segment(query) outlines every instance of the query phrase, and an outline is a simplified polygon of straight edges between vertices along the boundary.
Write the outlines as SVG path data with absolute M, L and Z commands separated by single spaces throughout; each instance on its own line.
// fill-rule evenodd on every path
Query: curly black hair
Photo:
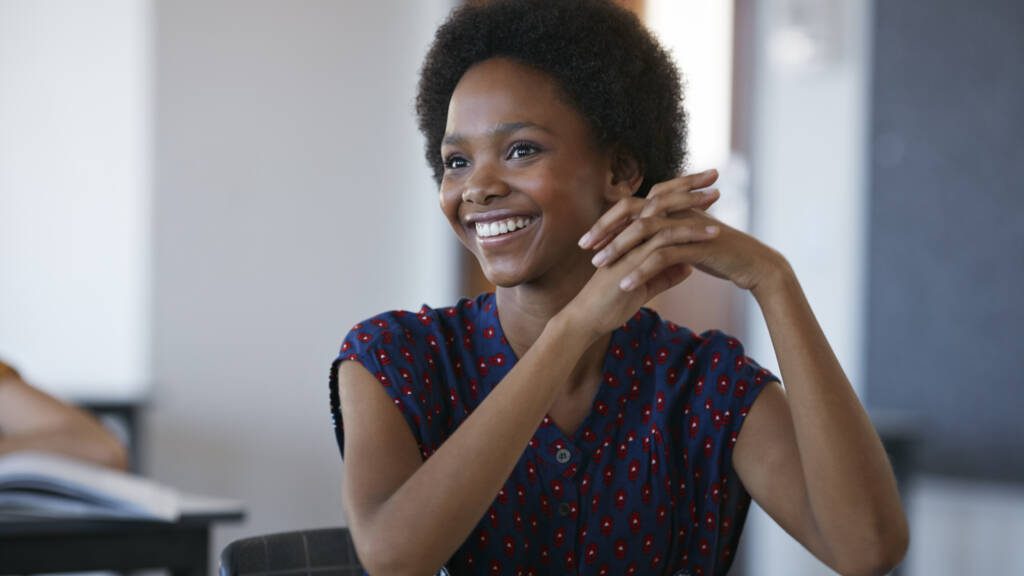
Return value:
M 425 156 L 434 173 L 435 181 L 440 185 L 444 169 L 440 153 L 450 98 L 463 74 L 475 64 L 494 57 L 508 57 L 550 75 L 590 125 L 601 147 L 620 147 L 638 162 L 645 177 L 636 195 L 645 196 L 653 184 L 675 177 L 685 163 L 686 123 L 679 74 L 671 58 L 634 14 L 608 0 L 498 0 L 478 5 L 467 5 L 455 10 L 437 31 L 421 70 L 416 105 L 419 127 L 426 139 Z

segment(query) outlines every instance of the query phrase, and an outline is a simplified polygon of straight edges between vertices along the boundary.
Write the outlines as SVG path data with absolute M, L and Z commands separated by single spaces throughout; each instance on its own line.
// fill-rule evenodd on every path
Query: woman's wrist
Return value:
M 787 290 L 797 283 L 795 273 L 788 261 L 782 254 L 772 250 L 772 255 L 767 261 L 765 269 L 757 283 L 749 289 L 751 293 L 759 304 L 763 305 L 765 301 L 774 295 Z
M 549 320 L 544 331 L 551 331 L 556 341 L 577 344 L 581 347 L 581 352 L 599 339 L 603 335 L 593 328 L 569 305 Z

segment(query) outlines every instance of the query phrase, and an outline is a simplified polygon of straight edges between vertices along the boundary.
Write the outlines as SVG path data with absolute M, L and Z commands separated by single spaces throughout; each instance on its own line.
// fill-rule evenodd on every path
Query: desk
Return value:
M 245 513 L 239 508 L 233 510 L 221 508 L 213 511 L 190 510 L 176 522 L 67 519 L 29 519 L 0 516 L 0 574 L 25 574 L 51 572 L 105 570 L 124 571 L 158 568 L 169 569 L 173 576 L 203 576 L 207 574 L 210 560 L 209 549 L 211 524 L 215 522 L 241 520 Z

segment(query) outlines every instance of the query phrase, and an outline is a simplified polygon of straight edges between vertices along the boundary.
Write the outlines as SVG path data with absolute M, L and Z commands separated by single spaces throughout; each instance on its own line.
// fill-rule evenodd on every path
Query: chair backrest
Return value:
M 320 576 L 329 571 L 330 576 L 361 576 L 365 573 L 358 562 L 349 532 L 346 528 L 328 528 L 271 534 L 252 537 L 235 541 L 225 547 L 220 556 L 220 576 L 269 576 L 276 575 L 303 576 Z

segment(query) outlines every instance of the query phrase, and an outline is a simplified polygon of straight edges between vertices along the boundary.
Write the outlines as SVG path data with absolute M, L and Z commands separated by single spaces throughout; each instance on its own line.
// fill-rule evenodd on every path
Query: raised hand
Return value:
M 581 247 L 598 250 L 593 259 L 595 266 L 602 268 L 619 266 L 622 261 L 629 261 L 628 270 L 620 282 L 620 288 L 628 292 L 643 287 L 642 292 L 656 294 L 663 285 L 663 276 L 683 266 L 692 266 L 717 277 L 729 280 L 741 288 L 751 290 L 783 262 L 781 255 L 751 236 L 723 224 L 703 211 L 719 196 L 717 190 L 694 191 L 696 187 L 711 185 L 717 178 L 717 172 L 712 170 L 700 174 L 684 176 L 655 185 L 646 199 L 632 199 L 627 207 L 615 206 L 607 212 L 581 240 Z M 697 201 L 700 196 L 705 196 L 705 203 Z
M 638 230 L 648 230 L 653 233 L 663 220 L 676 219 L 672 232 L 677 242 L 703 242 L 718 236 L 718 230 L 707 231 L 707 226 L 693 228 L 679 219 L 680 215 L 692 212 L 701 214 L 719 198 L 717 190 L 701 190 L 715 181 L 717 173 L 710 171 L 704 173 L 685 176 L 654 186 L 647 198 L 628 197 L 620 200 L 603 215 L 580 241 L 580 247 L 598 250 L 607 257 L 601 264 L 591 279 L 567 307 L 567 312 L 575 316 L 575 323 L 588 328 L 593 337 L 609 332 L 629 319 L 639 308 L 656 295 L 681 282 L 693 271 L 688 262 L 673 263 L 649 270 L 644 282 L 629 290 L 622 289 L 622 283 L 629 274 L 644 265 L 649 256 L 648 250 L 634 248 L 636 243 L 622 242 L 623 235 L 634 236 Z
M 706 210 L 719 198 L 718 189 L 705 189 L 717 180 L 718 175 L 716 170 L 709 170 L 704 172 L 685 176 L 654 185 L 646 198 L 628 197 L 619 201 L 602 216 L 580 240 L 580 246 L 586 249 L 601 250 L 629 225 L 636 220 L 693 209 Z M 596 266 L 605 262 L 595 261 Z M 651 224 L 643 221 L 642 225 Z

